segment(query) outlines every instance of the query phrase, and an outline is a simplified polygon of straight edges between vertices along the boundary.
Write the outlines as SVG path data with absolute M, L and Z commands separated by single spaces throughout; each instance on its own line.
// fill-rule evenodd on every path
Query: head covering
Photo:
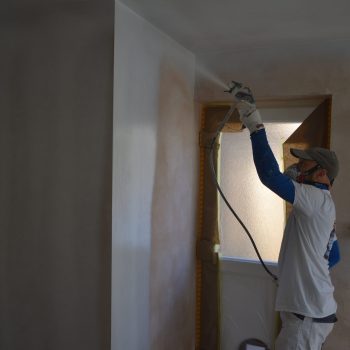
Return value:
M 313 160 L 317 162 L 322 168 L 327 170 L 327 175 L 332 182 L 338 174 L 339 170 L 339 163 L 336 154 L 332 151 L 328 149 L 319 147 L 315 147 L 304 150 L 296 149 L 290 149 L 291 154 L 296 157 L 302 159 L 309 160 Z

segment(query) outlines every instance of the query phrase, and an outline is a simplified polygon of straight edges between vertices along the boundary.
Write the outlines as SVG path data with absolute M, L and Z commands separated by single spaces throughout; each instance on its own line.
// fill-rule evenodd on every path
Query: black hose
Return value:
M 263 267 L 268 274 L 276 281 L 278 281 L 277 276 L 270 271 L 267 267 L 262 258 L 254 240 L 251 235 L 249 231 L 243 222 L 240 218 L 236 213 L 225 196 L 218 182 L 216 173 L 214 165 L 214 160 L 213 151 L 216 140 L 221 131 L 231 116 L 235 108 L 235 105 L 232 105 L 230 109 L 225 116 L 223 120 L 220 124 L 210 144 L 210 151 L 209 158 L 212 177 L 215 184 L 222 198 L 227 206 L 231 212 L 235 217 L 242 227 L 248 236 L 259 259 Z

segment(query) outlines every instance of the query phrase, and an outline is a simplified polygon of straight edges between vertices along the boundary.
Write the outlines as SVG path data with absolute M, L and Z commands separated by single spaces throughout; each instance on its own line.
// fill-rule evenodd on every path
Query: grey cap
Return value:
M 322 168 L 327 170 L 327 174 L 330 180 L 334 180 L 338 174 L 339 170 L 339 163 L 336 154 L 332 151 L 328 149 L 319 147 L 310 148 L 305 150 L 295 149 L 290 149 L 291 154 L 296 157 L 302 159 L 309 160 L 313 160 L 317 162 Z

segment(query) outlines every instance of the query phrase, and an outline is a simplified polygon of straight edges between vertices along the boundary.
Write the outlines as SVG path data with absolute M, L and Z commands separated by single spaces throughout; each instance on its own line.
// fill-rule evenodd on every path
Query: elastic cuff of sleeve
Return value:
M 256 134 L 261 133 L 262 130 L 265 130 L 264 124 L 259 124 L 256 126 L 256 130 L 252 130 L 254 131 L 250 132 L 250 136 L 252 136 Z

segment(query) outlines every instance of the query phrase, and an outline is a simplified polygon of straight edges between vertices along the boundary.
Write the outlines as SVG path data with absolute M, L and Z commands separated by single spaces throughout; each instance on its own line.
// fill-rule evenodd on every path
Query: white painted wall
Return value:
M 30 0 L 23 2 L 15 1 L 0 3 L 0 40 L 1 44 L 0 65 L 0 154 L 1 161 L 0 180 L 0 349 L 7 350 L 107 350 L 110 343 L 109 323 L 110 319 L 110 265 L 112 152 L 113 55 L 114 1 L 50 1 Z
M 276 47 L 254 48 L 238 51 L 227 52 L 223 55 L 219 53 L 213 53 L 205 56 L 205 64 L 209 70 L 214 70 L 220 78 L 226 81 L 234 79 L 242 81 L 251 87 L 256 97 L 301 96 L 333 94 L 331 138 L 331 146 L 338 155 L 340 162 L 340 172 L 332 191 L 337 210 L 337 229 L 343 261 L 332 271 L 332 278 L 336 288 L 335 295 L 338 302 L 338 315 L 339 321 L 324 347 L 326 349 L 346 349 L 350 348 L 350 238 L 350 217 L 348 212 L 350 193 L 350 187 L 348 179 L 350 168 L 350 141 L 348 133 L 350 126 L 350 104 L 349 100 L 350 88 L 350 49 L 346 42 L 339 41 L 329 42 L 321 48 L 317 45 L 288 45 L 288 43 Z M 221 88 L 204 82 L 198 82 L 197 96 L 201 100 L 218 100 L 227 98 L 221 92 Z M 217 60 L 221 61 L 221 66 L 216 65 Z
M 189 349 L 194 348 L 194 258 L 197 174 L 197 121 L 194 116 L 193 105 L 195 60 L 193 55 L 157 29 L 117 1 L 116 6 L 115 48 L 115 63 L 113 188 L 112 281 L 112 350 L 140 350 Z

